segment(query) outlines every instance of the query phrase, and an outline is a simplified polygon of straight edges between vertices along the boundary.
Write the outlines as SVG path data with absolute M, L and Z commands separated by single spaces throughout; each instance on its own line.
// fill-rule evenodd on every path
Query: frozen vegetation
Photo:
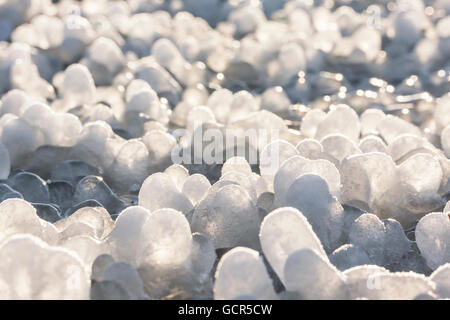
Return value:
M 2 0 L 0 10 L 0 299 L 450 299 L 450 19 L 450 0 L 316 0 L 82 0 Z

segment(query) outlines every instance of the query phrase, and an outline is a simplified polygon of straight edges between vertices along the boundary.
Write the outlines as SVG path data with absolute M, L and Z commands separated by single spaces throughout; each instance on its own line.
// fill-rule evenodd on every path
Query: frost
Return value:
M 257 252 L 251 249 L 240 247 L 236 247 L 225 254 L 221 259 L 217 267 L 214 291 L 214 298 L 218 300 L 227 299 L 232 299 L 240 295 L 250 295 L 259 299 L 278 299 L 273 287 L 272 282 L 266 270 L 262 259 Z
M 0 0 L 0 299 L 164 299 L 359 299 L 402 299 L 429 300 L 449 298 L 448 288 L 450 189 L 450 16 L 449 0 L 377 1 L 215 0 L 52 1 L 48 0 Z

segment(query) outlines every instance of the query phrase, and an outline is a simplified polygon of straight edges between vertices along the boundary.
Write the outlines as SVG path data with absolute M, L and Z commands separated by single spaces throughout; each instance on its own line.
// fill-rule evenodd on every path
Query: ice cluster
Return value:
M 373 1 L 325 0 L 117 0 L 0 0 L 0 299 L 450 299 L 450 0 Z

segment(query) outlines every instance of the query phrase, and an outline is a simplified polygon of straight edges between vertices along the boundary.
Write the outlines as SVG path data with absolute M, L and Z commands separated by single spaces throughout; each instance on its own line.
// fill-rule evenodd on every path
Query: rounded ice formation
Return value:
M 446 299 L 450 298 L 450 95 L 450 4 L 449 0 L 379 1 L 215 0 L 131 1 L 36 1 L 0 0 L 0 299 Z
M 280 206 L 284 204 L 288 190 L 293 181 L 302 174 L 313 173 L 321 177 L 327 182 L 330 192 L 333 196 L 340 197 L 340 175 L 338 170 L 334 164 L 326 160 L 321 159 L 315 160 L 310 160 L 297 155 L 285 160 L 282 165 L 275 175 L 274 182 L 275 199 L 276 205 Z
M 11 166 L 11 162 L 9 154 L 9 152 L 5 147 L 4 145 L 0 143 L 0 179 L 5 180 L 3 179 L 7 179 L 10 173 Z
M 289 256 L 284 267 L 284 277 L 287 291 L 301 299 L 323 299 L 327 300 L 334 299 L 347 299 L 349 294 L 345 283 L 345 279 L 335 267 L 328 261 L 314 250 L 309 248 L 305 248 L 295 252 Z
M 310 224 L 301 212 L 294 208 L 284 207 L 275 210 L 265 217 L 262 223 L 259 236 L 262 249 L 269 262 L 284 283 L 284 274 L 283 269 L 287 258 L 295 251 L 305 248 L 309 248 L 315 250 L 326 257 L 325 252 L 320 241 L 312 229 Z
M 345 136 L 354 141 L 358 141 L 360 133 L 360 122 L 357 114 L 353 109 L 346 105 L 337 105 L 336 108 L 330 111 L 317 126 L 317 131 L 315 134 L 315 138 L 319 140 L 324 138 L 330 134 L 341 134 Z
M 427 264 L 430 268 L 435 269 L 444 264 L 450 262 L 450 219 L 447 213 L 430 213 L 421 219 L 417 225 L 415 233 L 416 233 L 416 241 L 422 255 L 426 260 Z
M 66 103 L 72 106 L 76 106 L 82 104 L 89 104 L 93 102 L 95 98 L 96 90 L 93 78 L 88 68 L 85 66 L 77 64 L 73 64 L 67 68 L 64 74 L 63 82 L 62 87 L 62 92 Z
M 191 222 L 193 231 L 203 233 L 209 236 L 213 241 L 216 248 L 231 248 L 237 246 L 245 246 L 256 249 L 259 247 L 258 236 L 259 225 L 261 221 L 256 207 L 246 190 L 239 185 L 229 184 L 215 191 L 210 190 L 210 194 L 203 199 L 196 207 Z
M 343 209 L 335 197 L 331 195 L 327 182 L 319 176 L 314 174 L 302 174 L 290 186 L 286 195 L 285 205 L 291 207 L 298 209 L 308 220 L 311 224 L 315 233 L 317 234 L 327 252 L 331 252 L 341 245 L 342 230 L 344 225 L 344 220 Z
M 143 264 L 157 265 L 159 267 L 168 265 L 175 266 L 183 264 L 190 255 L 192 238 L 191 231 L 188 221 L 181 212 L 171 209 L 160 209 L 155 211 L 147 218 L 143 224 L 138 246 L 140 247 L 140 263 Z
M 219 300 L 224 299 L 233 299 L 241 295 L 246 294 L 251 295 L 259 299 L 278 299 L 273 287 L 272 282 L 268 274 L 263 261 L 258 252 L 248 248 L 240 247 L 236 247 L 225 254 L 221 259 L 217 268 L 215 278 L 214 297 Z
M 181 211 L 186 215 L 189 214 L 193 207 L 189 199 L 179 190 L 174 182 L 167 173 L 156 173 L 145 179 L 139 192 L 139 204 L 151 211 L 164 208 L 172 208 Z
M 4 262 L 0 268 L 0 282 L 2 299 L 34 299 L 38 300 L 67 299 L 87 299 L 89 295 L 89 279 L 87 275 L 86 268 L 78 256 L 71 251 L 58 247 L 54 247 L 50 246 L 41 240 L 31 235 L 16 235 L 3 242 L 0 248 L 0 256 Z M 28 285 L 22 286 L 24 278 L 28 281 Z

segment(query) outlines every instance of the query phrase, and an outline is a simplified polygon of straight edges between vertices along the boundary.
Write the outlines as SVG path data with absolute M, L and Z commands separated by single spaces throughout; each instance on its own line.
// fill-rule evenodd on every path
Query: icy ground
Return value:
M 79 1 L 23 0 L 0 0 L 0 299 L 450 299 L 450 68 L 450 0 L 183 0 Z M 230 132 L 242 134 L 243 130 L 256 130 L 257 141 L 240 140 L 235 149 L 248 152 L 220 161 L 228 147 L 214 148 L 215 162 L 202 157 L 215 133 L 226 137 Z M 201 161 L 174 161 L 176 157 L 190 155 L 200 150 Z M 257 153 L 256 161 L 250 159 L 251 150 Z

